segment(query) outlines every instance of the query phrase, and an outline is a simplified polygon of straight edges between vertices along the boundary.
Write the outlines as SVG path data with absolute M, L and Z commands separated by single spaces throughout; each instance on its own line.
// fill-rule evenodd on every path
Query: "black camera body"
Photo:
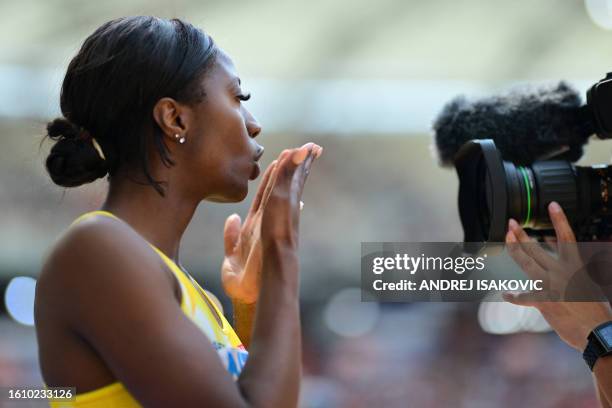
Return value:
M 587 120 L 591 120 L 594 126 L 594 130 L 597 136 L 601 139 L 608 139 L 612 138 L 612 72 L 607 74 L 605 78 L 599 81 L 590 88 L 587 92 L 587 103 L 583 109 L 590 115 L 590 119 L 587 115 Z
M 516 165 L 503 159 L 493 140 L 483 139 L 467 142 L 456 155 L 455 164 L 460 183 L 459 190 L 459 211 L 464 233 L 464 242 L 504 242 L 508 219 L 513 218 L 523 226 L 530 235 L 541 237 L 555 235 L 547 210 L 548 203 L 555 201 L 561 205 L 579 241 L 605 240 L 612 235 L 612 166 L 602 165 L 588 167 L 576 166 L 565 160 L 552 160 L 536 161 L 527 166 Z
M 587 90 L 587 103 L 583 105 L 577 93 L 563 82 L 555 89 L 534 94 L 513 94 L 507 97 L 495 97 L 468 104 L 464 98 L 457 98 L 446 106 L 434 124 L 436 143 L 442 164 L 453 163 L 459 178 L 459 211 L 466 243 L 504 242 L 509 218 L 514 218 L 532 235 L 542 238 L 555 235 L 546 207 L 554 200 L 562 206 L 579 241 L 607 240 L 612 233 L 612 165 L 578 166 L 572 164 L 582 155 L 582 147 L 593 134 L 602 139 L 612 138 L 612 72 Z

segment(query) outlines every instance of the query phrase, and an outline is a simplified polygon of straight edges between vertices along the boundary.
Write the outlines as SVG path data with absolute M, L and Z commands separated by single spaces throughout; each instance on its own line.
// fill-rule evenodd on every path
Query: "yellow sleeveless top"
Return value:
M 169 268 L 177 279 L 180 285 L 182 294 L 181 309 L 191 320 L 194 324 L 204 332 L 211 341 L 228 372 L 237 380 L 246 361 L 248 354 L 232 327 L 213 301 L 193 278 L 181 269 L 159 249 L 149 243 Z M 141 406 L 132 396 L 122 383 L 116 382 L 94 390 L 80 394 L 76 395 L 75 401 L 62 402 L 58 401 L 50 401 L 50 407 L 55 408 L 129 408 Z M 72 225 L 87 218 L 98 215 L 120 219 L 108 211 L 93 211 L 82 215 L 75 220 Z M 215 315 L 220 318 L 223 325 L 219 325 Z

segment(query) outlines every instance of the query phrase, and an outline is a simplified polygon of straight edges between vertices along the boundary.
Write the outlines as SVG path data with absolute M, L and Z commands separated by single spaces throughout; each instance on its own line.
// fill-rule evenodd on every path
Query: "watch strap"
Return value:
M 607 346 L 610 342 L 604 344 L 600 338 L 600 332 L 607 327 L 612 326 L 612 321 L 608 321 L 599 325 L 592 330 L 587 339 L 587 345 L 583 353 L 583 358 L 591 370 L 592 371 L 595 364 L 598 359 L 603 356 L 607 355 L 612 354 L 612 349 Z
M 587 345 L 583 353 L 583 358 L 589 367 L 591 371 L 592 371 L 595 364 L 597 360 L 605 351 L 604 349 L 597 339 L 593 336 L 589 336 Z

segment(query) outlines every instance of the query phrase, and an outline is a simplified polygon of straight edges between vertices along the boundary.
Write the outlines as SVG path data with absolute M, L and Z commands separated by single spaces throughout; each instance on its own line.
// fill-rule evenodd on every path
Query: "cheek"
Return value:
M 193 161 L 199 168 L 198 172 L 205 175 L 203 182 L 207 183 L 207 188 L 214 196 L 214 201 L 239 201 L 245 198 L 248 191 L 248 183 L 253 167 L 253 154 L 251 150 L 249 141 L 241 121 L 227 121 L 205 131 L 200 134 L 201 143 L 195 148 L 197 155 Z
M 240 113 L 234 109 L 230 109 L 223 115 L 219 115 L 218 125 L 215 130 L 214 142 L 218 152 L 218 156 L 222 159 L 226 166 L 237 170 L 252 161 L 253 153 L 251 147 L 251 142 L 242 117 Z
M 244 173 L 246 167 L 252 165 L 253 159 L 249 140 L 241 131 L 240 127 L 228 127 L 216 133 L 213 140 L 209 144 L 207 158 L 227 176 L 240 176 L 240 173 Z

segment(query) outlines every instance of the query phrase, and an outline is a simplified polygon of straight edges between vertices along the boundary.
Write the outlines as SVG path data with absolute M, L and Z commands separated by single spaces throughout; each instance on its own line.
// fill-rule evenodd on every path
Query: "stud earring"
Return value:
M 185 142 L 185 138 L 184 136 L 180 136 L 178 133 L 174 135 L 177 140 L 178 138 L 178 142 L 181 144 L 183 144 Z

